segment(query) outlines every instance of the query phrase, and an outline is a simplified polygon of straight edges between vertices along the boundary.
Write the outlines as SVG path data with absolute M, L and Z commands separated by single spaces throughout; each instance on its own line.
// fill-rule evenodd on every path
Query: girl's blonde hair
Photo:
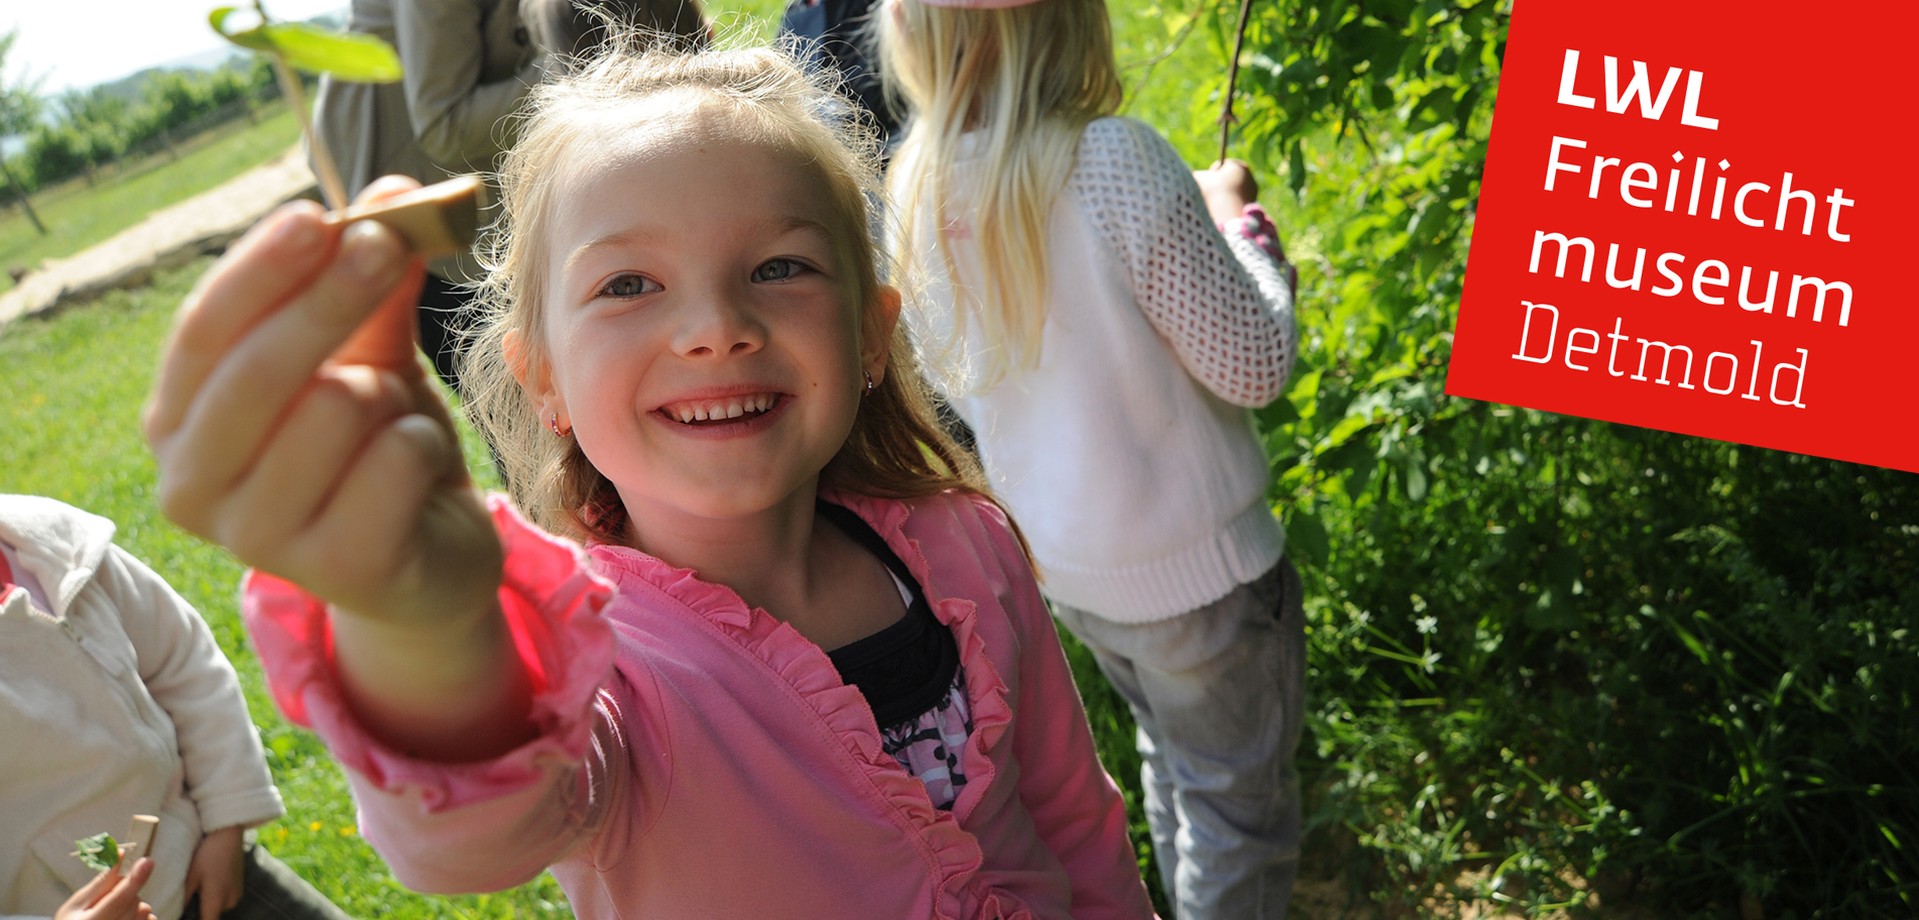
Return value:
M 887 184 L 904 219 L 898 250 L 905 259 L 942 258 L 951 283 L 955 314 L 944 354 L 952 357 L 968 314 L 979 322 L 987 344 L 984 375 L 967 384 L 983 388 L 999 381 L 1013 366 L 1032 368 L 1038 359 L 1049 289 L 1047 230 L 1052 207 L 1072 171 L 1081 134 L 1089 121 L 1117 112 L 1122 97 L 1104 0 L 1046 0 L 1004 9 L 957 9 L 899 0 L 892 15 L 877 16 L 887 89 L 913 109 L 910 126 L 895 156 Z M 960 278 L 944 237 L 945 227 L 965 225 L 980 248 L 979 278 Z M 960 184 L 956 169 L 963 153 L 978 164 Z
M 665 97 L 665 112 L 689 115 L 696 109 L 728 118 L 743 138 L 796 152 L 829 190 L 834 213 L 823 217 L 845 242 L 863 310 L 872 310 L 882 297 L 882 256 L 873 236 L 881 226 L 876 133 L 841 96 L 780 52 L 764 49 L 704 51 L 688 54 L 649 49 L 645 34 L 616 34 L 597 57 L 575 72 L 535 88 L 517 143 L 504 158 L 500 176 L 502 214 L 483 245 L 488 274 L 476 293 L 483 319 L 461 355 L 467 412 L 500 458 L 514 499 L 534 521 L 550 530 L 590 542 L 625 542 L 626 516 L 616 491 L 571 438 L 554 437 L 520 385 L 514 362 L 533 374 L 548 357 L 542 336 L 549 222 L 566 218 L 552 211 L 565 162 L 581 143 L 594 143 L 612 123 L 622 130 L 671 131 L 673 117 L 625 117 L 638 102 Z M 905 499 L 952 489 L 986 492 L 976 463 L 937 425 L 903 325 L 897 325 L 883 381 L 863 399 L 847 442 L 821 473 L 824 485 L 873 496 Z M 524 344 L 517 355 L 508 353 L 513 338 Z

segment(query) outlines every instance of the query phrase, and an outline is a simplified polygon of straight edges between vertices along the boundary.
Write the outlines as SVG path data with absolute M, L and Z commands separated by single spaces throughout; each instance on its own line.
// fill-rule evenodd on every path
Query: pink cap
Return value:
M 964 9 L 999 9 L 1019 7 L 1038 2 L 1040 0 L 917 0 L 929 6 Z

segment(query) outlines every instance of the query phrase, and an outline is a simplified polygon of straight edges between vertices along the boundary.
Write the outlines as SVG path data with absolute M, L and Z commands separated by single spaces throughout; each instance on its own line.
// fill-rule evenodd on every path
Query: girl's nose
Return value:
M 749 307 L 735 299 L 736 295 L 715 294 L 687 304 L 684 318 L 672 344 L 675 352 L 687 358 L 721 357 L 747 354 L 760 350 L 766 343 L 766 329 Z

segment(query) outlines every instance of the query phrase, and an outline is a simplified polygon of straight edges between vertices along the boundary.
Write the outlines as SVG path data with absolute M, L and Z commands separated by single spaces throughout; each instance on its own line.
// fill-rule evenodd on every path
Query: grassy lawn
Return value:
M 119 543 L 163 574 L 204 613 L 241 676 L 290 814 L 260 831 L 263 843 L 353 915 L 397 918 L 568 915 L 558 886 L 546 877 L 518 890 L 493 895 L 455 898 L 422 897 L 402 890 L 358 834 L 341 772 L 313 737 L 288 725 L 265 697 L 258 664 L 249 652 L 235 604 L 240 567 L 224 553 L 184 534 L 163 519 L 153 505 L 154 464 L 138 433 L 138 417 L 173 310 L 209 263 L 203 260 L 158 275 L 150 285 L 8 327 L 0 337 L 0 422 L 11 435 L 0 441 L 0 491 L 48 495 L 110 517 L 120 524 Z M 0 266 L 66 255 L 109 236 L 153 210 L 186 198 L 283 151 L 299 131 L 282 108 L 258 125 L 235 128 L 179 159 L 128 173 L 94 189 L 78 182 L 37 197 L 34 202 L 55 233 L 41 239 L 19 214 L 0 218 Z M 1113 12 L 1129 89 L 1128 113 L 1161 126 L 1196 165 L 1211 159 L 1217 105 L 1194 97 L 1194 73 L 1217 65 L 1215 50 L 1200 32 L 1166 55 L 1180 23 L 1117 9 Z M 1146 836 L 1136 797 L 1137 761 L 1129 716 L 1068 637 L 1105 762 L 1126 788 L 1144 861 Z M 743 15 L 717 14 L 752 35 L 770 36 L 778 0 L 754 0 Z M 494 475 L 482 449 L 468 432 L 469 465 L 484 479 Z
M 177 160 L 162 153 L 135 164 L 114 168 L 94 187 L 78 178 L 37 194 L 29 200 L 49 230 L 43 236 L 16 207 L 0 214 L 0 270 L 13 266 L 36 267 L 43 259 L 65 257 L 105 240 L 154 211 L 188 199 L 282 153 L 299 139 L 299 129 L 287 107 L 277 102 L 263 109 L 256 123 L 240 119 L 184 143 Z M 0 292 L 14 286 L 10 277 L 0 272 Z

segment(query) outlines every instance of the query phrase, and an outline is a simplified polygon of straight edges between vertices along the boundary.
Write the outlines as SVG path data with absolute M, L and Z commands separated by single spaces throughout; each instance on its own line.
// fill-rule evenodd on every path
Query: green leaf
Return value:
M 1357 407 L 1337 422 L 1325 439 L 1326 443 L 1334 447 L 1341 446 L 1353 440 L 1355 435 L 1371 427 L 1374 423 L 1370 412 L 1363 407 Z
M 1579 621 L 1567 600 L 1563 589 L 1555 586 L 1543 589 L 1536 598 L 1534 604 L 1524 610 L 1524 620 L 1527 626 L 1535 630 L 1551 632 L 1563 632 L 1576 626 Z
M 102 872 L 112 868 L 119 863 L 120 855 L 119 845 L 110 833 L 103 832 L 76 841 L 76 849 L 71 855 L 75 856 L 95 872 Z
M 1424 501 L 1428 491 L 1428 477 L 1425 469 L 1423 453 L 1415 452 L 1408 457 L 1403 470 L 1404 482 L 1408 499 L 1415 503 Z
M 1528 626 L 1536 630 L 1562 632 L 1579 626 L 1579 614 L 1572 602 L 1581 562 L 1578 552 L 1562 546 L 1548 553 L 1544 565 L 1544 586 L 1532 607 L 1525 612 L 1525 620 Z
M 1297 561 L 1309 567 L 1323 567 L 1329 556 L 1329 540 L 1324 526 L 1313 512 L 1296 509 L 1284 526 L 1287 536 L 1287 554 Z
M 1290 399 L 1281 397 L 1262 409 L 1257 410 L 1255 414 L 1263 430 L 1268 430 L 1300 421 L 1300 415 Z
M 302 23 L 267 23 L 251 28 L 230 32 L 225 28 L 227 19 L 238 10 L 234 7 L 220 7 L 209 13 L 209 23 L 215 31 L 232 43 L 250 49 L 279 55 L 287 65 L 310 73 L 327 74 L 351 82 L 396 83 L 402 76 L 401 62 L 392 46 L 377 37 L 359 33 L 337 33 Z

